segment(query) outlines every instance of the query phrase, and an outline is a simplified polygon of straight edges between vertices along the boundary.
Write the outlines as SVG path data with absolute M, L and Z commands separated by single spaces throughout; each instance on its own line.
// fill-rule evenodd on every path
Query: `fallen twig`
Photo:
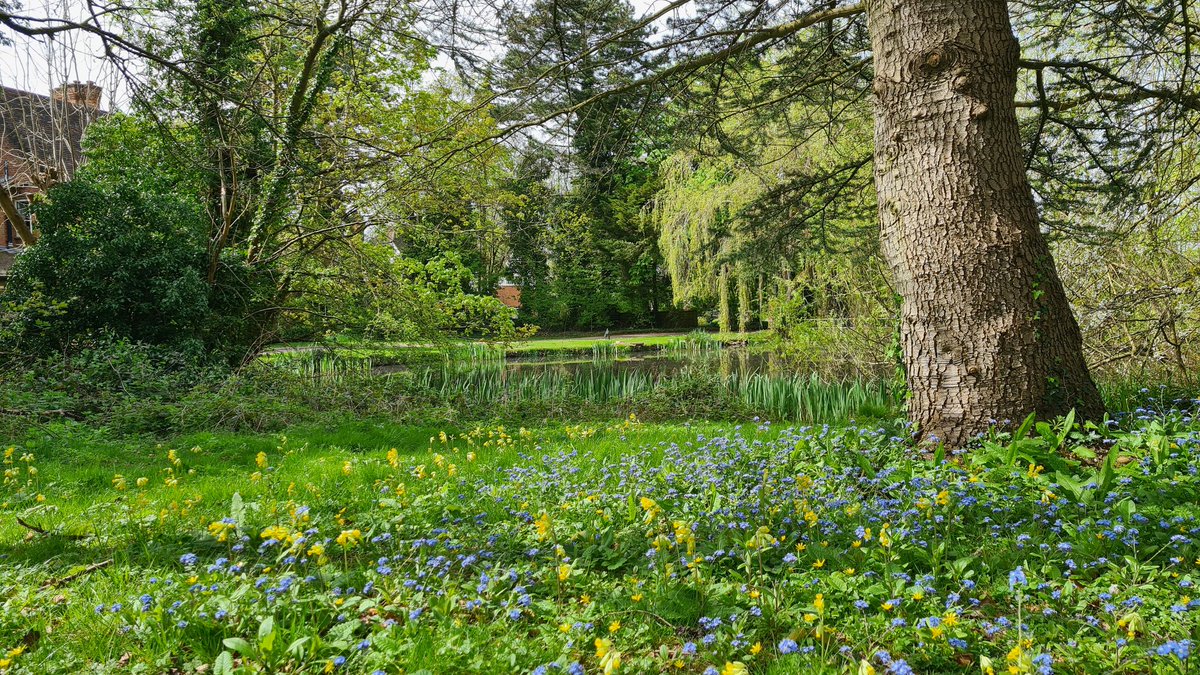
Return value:
M 45 589 L 63 585 L 90 573 L 108 566 L 113 563 L 113 559 L 109 559 L 88 566 L 82 570 L 58 579 L 49 579 L 42 583 L 41 587 Z
M 90 534 L 68 534 L 51 532 L 39 526 L 27 522 L 18 516 L 16 519 L 19 524 L 35 533 L 44 536 L 58 536 L 69 539 L 85 539 L 91 536 Z

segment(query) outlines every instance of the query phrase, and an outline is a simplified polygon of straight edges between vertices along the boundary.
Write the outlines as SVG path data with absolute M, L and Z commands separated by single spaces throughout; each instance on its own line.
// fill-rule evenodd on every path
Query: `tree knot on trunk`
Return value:
M 923 51 L 910 61 L 910 70 L 919 77 L 932 78 L 939 76 L 959 64 L 974 50 L 968 46 L 955 42 L 948 42 Z

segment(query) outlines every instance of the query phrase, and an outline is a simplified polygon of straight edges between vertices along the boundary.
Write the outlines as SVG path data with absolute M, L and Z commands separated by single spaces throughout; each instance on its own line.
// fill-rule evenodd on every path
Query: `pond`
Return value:
M 590 355 L 585 351 L 530 354 L 484 345 L 468 345 L 442 350 L 397 350 L 367 354 L 347 350 L 292 353 L 271 363 L 318 382 L 333 382 L 348 378 L 403 377 L 402 389 L 410 387 L 415 395 L 433 397 L 452 405 L 487 406 L 501 404 L 556 404 L 569 406 L 572 402 L 605 403 L 640 400 L 650 397 L 660 401 L 723 400 L 776 420 L 815 422 L 844 420 L 861 416 L 886 417 L 898 410 L 898 393 L 894 382 L 884 375 L 867 373 L 857 364 L 835 363 L 826 368 L 798 370 L 774 353 L 714 343 L 701 346 L 690 345 L 635 351 L 606 342 L 595 346 Z

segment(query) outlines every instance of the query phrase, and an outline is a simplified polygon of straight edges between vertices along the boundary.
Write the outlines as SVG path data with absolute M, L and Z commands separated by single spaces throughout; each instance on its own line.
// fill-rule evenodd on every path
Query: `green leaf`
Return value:
M 1097 490 L 1100 496 L 1106 495 L 1110 492 L 1115 476 L 1115 462 L 1119 452 L 1119 446 L 1114 445 L 1110 450 L 1103 465 L 1098 477 Z
M 869 479 L 874 479 L 876 476 L 876 472 L 865 453 L 857 452 L 855 455 L 856 460 L 864 475 Z
M 254 649 L 250 642 L 240 637 L 233 637 L 231 638 L 226 638 L 222 641 L 224 646 L 235 651 L 248 659 L 254 656 Z
M 1076 414 L 1075 410 L 1073 407 L 1065 417 L 1058 433 L 1060 445 L 1067 439 L 1074 426 Z
M 233 659 L 231 652 L 227 651 L 222 651 L 216 659 L 213 665 L 213 675 L 230 675 L 234 672 Z
M 245 510 L 242 498 L 240 493 L 236 492 L 232 495 L 231 502 L 231 516 L 239 531 L 244 530 Z
M 304 645 L 310 641 L 311 637 L 301 637 L 291 643 L 286 650 L 286 653 L 291 654 L 298 657 L 302 656 Z
M 258 637 L 260 640 L 269 636 L 274 632 L 274 625 L 273 616 L 267 616 L 262 622 L 258 630 Z
M 1027 437 L 1035 422 L 1036 417 L 1036 413 L 1031 413 L 1022 423 L 1013 434 L 1013 439 L 1023 439 Z

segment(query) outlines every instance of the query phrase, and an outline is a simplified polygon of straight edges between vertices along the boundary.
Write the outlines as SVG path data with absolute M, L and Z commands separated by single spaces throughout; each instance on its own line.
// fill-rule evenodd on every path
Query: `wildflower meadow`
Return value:
M 1200 423 L 1179 407 L 1082 427 L 1067 419 L 991 434 L 967 452 L 919 451 L 903 440 L 904 426 L 782 426 L 759 420 L 739 425 L 649 425 L 632 418 L 611 425 L 446 430 L 360 425 L 334 432 L 298 429 L 293 435 L 201 434 L 170 444 L 120 442 L 66 425 L 6 450 L 0 617 L 4 672 L 287 673 L 719 673 L 1189 673 L 1200 604 L 1197 505 Z

